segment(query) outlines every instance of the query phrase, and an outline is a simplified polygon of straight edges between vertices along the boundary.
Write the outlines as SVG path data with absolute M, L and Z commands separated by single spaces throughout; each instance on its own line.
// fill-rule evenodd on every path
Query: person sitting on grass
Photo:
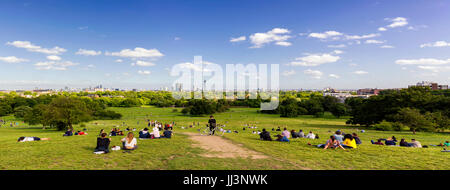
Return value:
M 445 147 L 450 147 L 450 142 L 448 141 L 447 140 L 444 144 Z
M 298 134 L 295 130 L 291 130 L 292 138 L 299 138 L 299 132 Z
M 313 139 L 317 138 L 316 137 L 311 130 L 306 136 L 305 138 Z
M 382 143 L 382 139 L 378 139 L 377 142 L 375 142 L 372 140 L 371 139 L 372 144 L 379 145 L 384 145 L 384 143 Z
M 113 128 L 110 133 L 110 136 L 117 136 L 117 128 Z
M 347 135 L 344 135 L 344 139 L 343 144 L 342 146 L 346 148 L 357 148 L 356 141 L 353 137 L 353 136 L 349 134 L 345 134 Z
M 260 140 L 268 141 L 272 141 L 272 139 L 269 132 L 264 128 L 260 134 L 259 133 L 260 137 Z
M 304 138 L 305 136 L 304 132 L 302 131 L 304 130 L 300 130 L 298 133 L 298 137 L 300 138 Z
M 356 144 L 358 145 L 362 144 L 362 143 L 360 139 L 356 133 L 354 133 L 352 134 L 354 141 L 355 139 Z
M 139 138 L 146 139 L 152 138 L 151 137 L 151 136 L 149 132 L 148 133 L 148 128 L 145 128 L 139 132 Z
M 392 146 L 396 145 L 397 140 L 396 139 L 394 136 L 391 138 L 389 138 L 385 140 L 385 144 L 388 145 Z
M 101 129 L 98 136 L 101 137 L 102 134 L 105 133 L 104 129 Z
M 62 135 L 65 136 L 73 136 L 73 133 L 71 129 L 69 129 Z
M 97 145 L 94 151 L 94 152 L 98 152 L 109 153 L 109 147 L 111 140 L 111 138 L 106 138 L 107 134 L 108 133 L 103 133 L 100 135 L 102 136 L 97 138 Z
M 123 144 L 123 149 L 126 150 L 135 150 L 137 147 L 137 141 L 135 137 L 134 139 L 134 134 L 131 132 L 129 132 L 126 137 L 121 140 Z
M 409 143 L 410 147 L 418 148 L 422 148 L 422 146 L 420 142 L 415 140 L 416 139 L 411 139 L 411 143 Z
M 290 141 L 286 136 L 280 135 L 275 135 L 275 137 L 277 137 L 276 141 L 285 142 L 290 142 Z
M 41 141 L 41 140 L 43 141 L 50 140 L 50 138 L 46 138 L 32 137 L 19 137 L 17 142 L 22 142 L 37 141 Z
M 281 129 L 278 125 L 278 129 L 277 127 L 276 131 L 281 131 Z
M 336 131 L 334 135 L 335 139 L 339 141 L 341 144 L 343 141 L 343 137 L 344 139 L 343 135 L 342 135 L 340 130 Z
M 287 129 L 288 128 L 284 128 L 284 130 L 281 134 L 282 136 L 287 138 L 288 139 L 289 139 L 291 134 Z
M 83 131 L 78 131 L 74 134 L 77 135 L 86 135 L 88 134 Z
M 152 134 L 154 138 L 160 138 L 160 135 L 159 128 L 155 126 L 153 129 L 153 133 Z
M 166 127 L 164 133 L 163 131 L 163 136 L 160 137 L 163 138 L 171 138 L 172 134 L 172 131 L 168 129 L 170 128 L 168 127 Z
M 343 149 L 344 150 L 346 149 L 341 145 L 339 141 L 335 139 L 335 136 L 334 135 L 329 137 L 331 138 L 329 139 L 328 139 L 324 147 L 324 149 L 331 148 L 337 149 L 339 147 Z M 319 145 L 320 148 L 323 145 Z
M 405 147 L 409 147 L 410 146 L 408 142 L 404 139 L 401 139 L 400 143 L 399 144 L 400 146 Z

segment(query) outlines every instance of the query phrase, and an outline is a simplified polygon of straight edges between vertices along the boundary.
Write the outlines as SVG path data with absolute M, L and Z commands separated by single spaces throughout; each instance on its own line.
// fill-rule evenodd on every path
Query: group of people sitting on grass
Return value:
M 398 141 L 397 140 L 395 136 L 390 137 L 392 138 L 384 139 L 378 139 L 376 143 L 374 140 L 371 140 L 371 143 L 377 145 L 397 146 L 408 147 L 420 148 L 425 147 L 429 147 L 425 145 L 423 147 L 422 144 L 420 142 L 414 139 L 411 139 L 411 143 L 408 143 L 405 139 L 401 139 L 398 145 L 397 144 Z M 382 142 L 383 140 L 384 142 L 384 143 Z
M 275 138 L 276 136 L 276 141 L 285 142 L 289 142 L 292 135 L 292 138 L 304 138 L 313 139 L 317 139 L 320 137 L 317 135 L 315 135 L 311 130 L 306 136 L 301 129 L 298 133 L 294 130 L 288 131 L 287 128 L 284 128 L 284 129 L 281 133 L 274 136 Z M 272 141 L 272 139 L 269 132 L 265 129 L 264 128 L 260 134 L 259 132 L 260 138 L 260 140 L 271 141 Z M 278 127 L 277 131 L 281 131 L 282 130 Z M 273 129 L 272 129 L 273 131 L 275 130 Z
M 157 126 L 153 127 L 152 132 L 151 131 L 150 133 L 148 128 L 145 128 L 139 132 L 139 138 L 142 139 L 147 139 L 164 138 L 171 138 L 173 133 L 170 127 L 165 127 L 164 131 L 163 132 L 162 137 L 160 134 L 160 130 Z
M 350 149 L 357 148 L 357 145 L 362 144 L 361 140 L 360 139 L 357 135 L 356 133 L 348 134 L 343 133 L 342 131 L 338 130 L 338 132 L 337 130 L 333 136 L 332 134 L 328 140 L 327 140 L 325 144 L 321 144 L 317 145 L 317 147 L 325 149 L 332 148 L 336 149 L 339 148 L 343 149 L 347 148 Z
M 108 133 L 102 133 L 101 132 L 100 137 L 97 138 L 97 145 L 94 151 L 94 153 L 100 154 L 105 153 L 109 153 L 109 147 L 112 140 L 111 138 L 107 138 Z M 121 139 L 122 145 L 122 149 L 125 150 L 133 150 L 137 149 L 137 141 L 132 132 L 129 132 L 125 138 Z
M 80 135 L 86 135 L 89 133 L 85 132 L 87 130 L 85 129 L 82 131 L 78 131 L 74 133 L 72 129 L 68 129 L 63 135 L 63 136 L 67 136 Z

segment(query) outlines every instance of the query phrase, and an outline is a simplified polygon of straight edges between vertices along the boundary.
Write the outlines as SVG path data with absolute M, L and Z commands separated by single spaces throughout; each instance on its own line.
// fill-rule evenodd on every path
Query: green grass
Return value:
M 242 144 L 247 148 L 269 155 L 269 159 L 252 160 L 244 158 L 207 158 L 200 156 L 204 150 L 191 146 L 193 142 L 186 136 L 179 133 L 184 132 L 196 132 L 197 128 L 182 130 L 181 126 L 186 127 L 197 121 L 203 126 L 207 123 L 207 117 L 194 117 L 184 116 L 178 112 L 172 112 L 173 108 L 138 107 L 140 108 L 109 108 L 124 115 L 122 120 L 93 121 L 85 124 L 89 134 L 85 136 L 62 137 L 62 132 L 51 129 L 42 130 L 40 126 L 27 126 L 20 121 L 19 127 L 9 127 L 9 122 L 0 128 L 0 169 L 66 169 L 70 170 L 89 169 L 142 169 L 161 170 L 198 169 L 270 169 L 358 169 L 421 169 L 450 170 L 449 153 L 440 152 L 441 148 L 434 147 L 418 149 L 413 148 L 378 146 L 369 144 L 371 139 L 385 138 L 395 135 L 398 139 L 403 138 L 409 140 L 414 138 L 420 141 L 423 145 L 436 144 L 450 139 L 449 133 L 418 133 L 414 135 L 410 132 L 390 132 L 368 130 L 364 133 L 359 133 L 360 129 L 353 126 L 345 126 L 345 119 L 337 119 L 329 115 L 322 118 L 314 118 L 310 116 L 304 116 L 296 118 L 281 118 L 277 115 L 259 114 L 256 109 L 246 108 L 233 108 L 228 112 L 217 114 L 215 116 L 219 124 L 226 124 L 226 128 L 239 131 L 239 133 L 224 134 L 224 137 L 238 144 Z M 124 121 L 127 127 L 141 129 L 147 126 L 145 121 L 147 117 L 152 120 L 162 121 L 167 123 L 176 121 L 175 134 L 172 139 L 138 140 L 139 148 L 131 153 L 124 153 L 120 151 L 113 151 L 109 154 L 97 155 L 92 153 L 96 143 L 96 137 L 101 128 L 108 131 L 114 127 L 127 128 L 122 125 Z M 298 130 L 302 129 L 306 132 L 311 130 L 320 136 L 320 140 L 294 139 L 289 143 L 259 141 L 259 135 L 252 134 L 252 129 L 242 130 L 244 124 L 250 124 L 258 126 L 258 130 L 265 128 L 275 135 L 270 129 L 279 127 Z M 356 149 L 347 151 L 339 150 L 324 150 L 307 145 L 308 142 L 312 144 L 322 144 L 337 129 L 343 130 L 347 133 L 358 132 L 363 143 Z M 15 142 L 21 136 L 51 137 L 51 141 L 28 142 L 22 143 Z M 120 145 L 120 137 L 113 137 L 111 145 Z M 13 116 L 3 117 L 9 121 L 15 120 Z M 76 126 L 77 131 L 81 129 Z

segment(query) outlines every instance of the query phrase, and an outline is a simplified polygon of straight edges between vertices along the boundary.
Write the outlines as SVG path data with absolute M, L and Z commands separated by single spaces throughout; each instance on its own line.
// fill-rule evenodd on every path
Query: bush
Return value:
M 173 109 L 172 112 L 178 112 L 178 109 Z
M 385 131 L 392 131 L 394 129 L 393 124 L 392 122 L 382 121 L 381 123 L 377 124 L 375 124 L 372 128 L 376 130 Z
M 94 116 L 97 118 L 95 119 L 110 119 L 108 120 L 120 119 L 122 118 L 122 114 L 109 110 L 102 110 L 100 111 L 99 111 L 95 113 L 94 112 Z

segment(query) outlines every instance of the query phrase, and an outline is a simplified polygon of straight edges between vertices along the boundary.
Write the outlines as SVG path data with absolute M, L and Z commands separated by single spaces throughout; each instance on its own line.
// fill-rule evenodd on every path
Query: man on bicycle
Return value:
M 214 135 L 216 125 L 216 121 L 212 115 L 211 114 L 209 121 L 208 119 L 208 123 L 210 128 L 210 134 L 213 135 Z

